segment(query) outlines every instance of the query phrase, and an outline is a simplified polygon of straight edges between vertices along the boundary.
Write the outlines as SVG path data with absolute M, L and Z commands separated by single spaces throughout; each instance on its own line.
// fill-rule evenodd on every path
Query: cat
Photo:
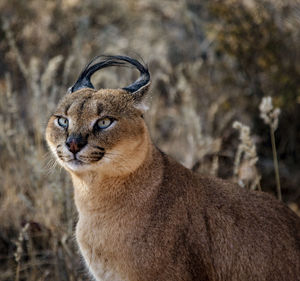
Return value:
M 76 238 L 87 267 L 96 280 L 108 281 L 192 281 L 209 280 L 213 281 L 264 280 L 300 280 L 300 219 L 282 203 L 266 193 L 246 190 L 230 182 L 215 178 L 201 176 L 186 168 L 159 150 L 152 142 L 143 117 L 145 112 L 144 100 L 149 91 L 150 81 L 150 74 L 146 66 L 136 60 L 126 56 L 100 56 L 90 62 L 82 72 L 76 82 L 62 99 L 48 123 L 46 131 L 46 140 L 57 161 L 70 173 L 74 187 L 74 196 L 79 218 L 76 230 Z M 125 88 L 96 90 L 90 80 L 95 72 L 105 67 L 133 65 L 140 73 L 140 78 Z

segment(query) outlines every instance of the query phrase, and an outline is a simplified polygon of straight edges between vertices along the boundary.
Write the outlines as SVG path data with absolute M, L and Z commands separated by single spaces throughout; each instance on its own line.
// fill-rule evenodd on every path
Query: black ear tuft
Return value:
M 97 71 L 103 68 L 111 66 L 120 66 L 125 64 L 122 62 L 116 61 L 111 58 L 113 57 L 105 56 L 97 56 L 91 60 L 81 73 L 79 77 L 75 83 L 71 88 L 70 93 L 74 92 L 82 88 L 90 88 L 94 89 L 94 87 L 90 80 L 91 80 L 91 76 Z M 102 58 L 105 59 L 97 63 L 94 63 L 97 61 Z
M 140 73 L 140 77 L 133 83 L 128 86 L 123 88 L 125 90 L 133 94 L 138 94 L 137 96 L 142 94 L 146 92 L 150 83 L 150 74 L 147 67 L 142 64 L 138 61 L 134 59 L 127 56 L 98 56 L 93 59 L 84 69 L 75 83 L 70 89 L 70 93 L 74 92 L 82 88 L 90 88 L 95 89 L 91 81 L 91 76 L 97 71 L 103 68 L 114 66 L 119 66 L 124 67 L 133 66 L 138 69 Z M 98 62 L 96 62 L 100 59 L 103 59 Z

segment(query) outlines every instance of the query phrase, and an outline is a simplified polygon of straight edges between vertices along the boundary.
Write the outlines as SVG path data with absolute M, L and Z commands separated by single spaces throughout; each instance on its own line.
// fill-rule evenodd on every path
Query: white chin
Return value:
M 64 166 L 69 170 L 74 171 L 85 171 L 90 169 L 91 167 L 91 165 L 86 163 L 81 162 L 83 161 L 77 160 L 70 160 L 72 161 L 64 162 Z

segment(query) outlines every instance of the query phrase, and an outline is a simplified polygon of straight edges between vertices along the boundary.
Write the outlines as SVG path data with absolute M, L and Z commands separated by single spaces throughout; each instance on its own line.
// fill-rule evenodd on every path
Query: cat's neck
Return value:
M 71 173 L 74 187 L 75 203 L 80 214 L 90 214 L 110 212 L 114 210 L 119 210 L 122 208 L 135 207 L 147 200 L 147 198 L 153 195 L 162 178 L 163 169 L 161 153 L 156 149 L 152 143 L 149 143 L 144 159 L 140 165 L 133 171 L 127 174 L 116 176 L 109 175 L 109 176 L 96 172 L 91 172 L 81 175 L 73 174 Z

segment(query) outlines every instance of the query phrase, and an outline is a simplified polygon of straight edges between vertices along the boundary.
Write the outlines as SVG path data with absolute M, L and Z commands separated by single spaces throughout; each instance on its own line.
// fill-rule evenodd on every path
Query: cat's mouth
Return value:
M 73 155 L 73 158 L 71 159 L 63 159 L 64 163 L 68 166 L 69 169 L 74 170 L 81 170 L 87 168 L 93 164 L 97 163 L 98 162 L 103 158 L 104 154 L 105 153 L 97 153 L 97 156 L 95 155 L 86 156 L 82 155 Z
M 88 156 L 82 155 L 78 156 L 77 154 L 73 156 L 75 157 L 74 158 L 67 161 L 69 163 L 75 164 L 76 165 L 80 165 L 91 164 L 99 161 L 103 158 L 104 154 L 105 153 L 97 153 L 97 155 L 93 155 L 93 154 Z
M 104 152 L 103 155 L 95 157 L 84 157 L 80 156 L 76 157 L 76 154 L 73 159 L 65 160 L 64 163 L 67 169 L 69 169 L 72 171 L 83 171 L 91 169 L 93 165 L 100 161 L 103 157 L 104 156 Z
M 79 151 L 75 153 L 73 153 L 69 150 L 65 149 L 65 147 L 61 145 L 59 145 L 58 147 L 57 145 L 56 153 L 58 157 L 66 167 L 72 170 L 76 170 L 89 169 L 89 167 L 98 162 L 103 158 L 105 154 L 105 150 L 103 148 L 97 147 L 97 146 L 92 149 L 84 149 Z
M 78 159 L 74 159 L 67 161 L 68 164 L 77 165 L 82 165 L 87 164 L 89 163 L 84 163 L 84 162 Z

